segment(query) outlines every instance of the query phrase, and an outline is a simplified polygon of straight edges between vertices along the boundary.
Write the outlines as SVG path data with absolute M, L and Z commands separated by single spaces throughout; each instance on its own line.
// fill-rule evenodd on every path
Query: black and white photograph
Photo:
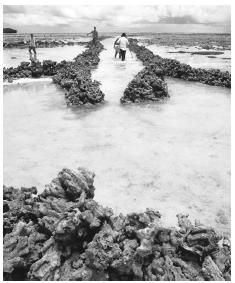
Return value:
M 231 281 L 231 84 L 231 1 L 203 2 L 184 4 L 179 1 L 169 4 L 158 1 L 102 3 L 57 1 L 42 1 L 14 3 L 5 1 L 2 5 L 2 154 L 2 208 L 2 281 Z

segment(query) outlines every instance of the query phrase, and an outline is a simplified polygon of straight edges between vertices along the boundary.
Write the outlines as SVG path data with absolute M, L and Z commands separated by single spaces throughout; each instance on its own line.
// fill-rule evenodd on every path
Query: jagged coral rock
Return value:
M 147 227 L 148 228 L 141 229 L 137 231 L 137 236 L 141 241 L 141 245 L 137 248 L 137 252 L 143 256 L 149 255 L 153 252 L 152 251 L 154 240 L 153 236 L 155 233 L 155 228 L 151 228 Z
M 50 184 L 45 185 L 45 189 L 41 195 L 41 196 L 46 198 L 50 196 L 57 198 L 65 198 L 65 192 L 58 179 L 59 178 L 56 178 L 52 180 Z
M 220 237 L 216 234 L 214 230 L 209 228 L 203 227 L 193 227 L 186 235 L 183 240 L 182 244 L 182 248 L 191 252 L 199 255 L 200 256 L 204 256 L 213 252 L 219 249 L 218 243 L 220 239 Z
M 230 253 L 231 249 L 230 240 L 225 238 L 221 239 L 219 244 L 220 248 L 216 251 L 211 254 L 211 257 L 222 273 L 226 281 L 230 281 L 231 279 L 231 262 Z
M 3 68 L 3 79 L 4 81 L 8 80 L 8 82 L 12 82 L 14 79 L 25 78 L 29 77 L 38 78 L 44 75 L 46 76 L 50 76 L 55 74 L 56 73 L 57 63 L 50 60 L 47 60 L 43 61 L 43 64 L 37 60 L 32 60 L 30 64 L 30 62 L 21 62 L 19 66 L 15 68 L 12 67 L 8 68 Z
M 186 232 L 190 230 L 192 227 L 193 229 L 193 226 L 190 220 L 188 219 L 189 215 L 187 214 L 188 215 L 182 214 L 177 214 L 178 222 L 178 226 L 180 227 L 182 231 Z
M 13 229 L 15 224 L 21 219 L 23 219 L 27 221 L 33 218 L 35 220 L 33 207 L 35 199 L 32 195 L 37 193 L 37 189 L 34 187 L 26 189 L 27 188 L 21 188 L 21 190 L 16 189 L 12 187 L 5 187 L 4 185 L 3 192 L 4 207 L 3 222 L 3 231 L 4 235 L 10 233 Z
M 36 62 L 32 61 L 31 66 L 31 76 L 34 78 L 38 78 L 42 76 L 43 76 L 44 72 L 43 66 L 41 62 L 37 61 Z
M 5 275 L 11 275 L 7 277 L 11 280 L 17 280 L 23 279 L 32 264 L 36 261 L 40 259 L 41 254 L 42 243 L 47 240 L 47 236 L 44 234 L 37 231 L 37 226 L 33 224 L 31 220 L 29 223 L 23 221 L 19 221 L 14 227 L 13 231 L 4 237 L 4 263 L 3 270 Z
M 104 98 L 104 94 L 99 87 L 100 83 L 96 81 L 91 79 L 91 70 L 95 68 L 99 62 L 99 53 L 103 50 L 103 45 L 99 43 L 95 46 L 88 44 L 88 49 L 83 52 L 83 53 L 78 55 L 72 62 L 66 62 L 64 61 L 57 65 L 57 74 L 53 77 L 53 81 L 60 86 L 66 91 L 65 95 L 66 99 L 68 105 L 76 105 L 78 106 L 88 104 L 95 104 L 103 102 Z
M 44 246 L 42 250 L 42 254 L 43 256 L 37 261 L 31 265 L 28 276 L 32 280 L 43 280 L 47 281 L 52 280 L 52 281 L 59 280 L 60 276 L 61 254 L 60 250 L 52 237 L 44 244 Z
M 204 261 L 202 265 L 202 272 L 205 277 L 206 280 L 213 281 L 224 281 L 224 279 L 221 272 L 218 267 L 215 263 L 210 256 L 207 256 Z
M 20 190 L 9 187 L 4 187 L 4 280 L 49 280 L 53 281 L 64 280 L 192 280 L 231 280 L 231 248 L 229 240 L 218 236 L 214 230 L 200 225 L 192 225 L 187 215 L 178 215 L 179 228 L 171 228 L 163 227 L 160 221 L 161 216 L 159 212 L 149 209 L 141 213 L 132 213 L 125 215 L 113 215 L 112 210 L 101 206 L 94 199 L 94 174 L 83 168 L 74 171 L 64 168 L 45 190 L 42 194 L 35 196 L 36 188 L 24 188 Z M 7 223 L 6 219 L 11 219 Z
M 134 79 L 130 82 L 124 92 L 124 94 L 120 101 L 123 103 L 138 102 L 136 103 L 147 101 L 157 101 L 164 98 L 169 97 L 168 92 L 167 85 L 164 80 L 163 71 L 157 67 L 153 64 L 146 67 L 136 75 Z
M 50 60 L 44 60 L 43 63 L 43 74 L 46 76 L 52 76 L 56 74 L 56 68 L 57 62 Z
M 94 190 L 93 181 L 95 174 L 87 170 L 86 172 L 83 168 L 79 168 L 77 172 L 74 172 L 68 169 L 64 169 L 59 173 L 58 178 L 60 182 L 60 183 L 65 190 L 66 194 L 67 197 L 71 199 L 75 199 L 80 197 L 82 193 L 84 193 L 86 198 L 93 198 L 94 196 Z

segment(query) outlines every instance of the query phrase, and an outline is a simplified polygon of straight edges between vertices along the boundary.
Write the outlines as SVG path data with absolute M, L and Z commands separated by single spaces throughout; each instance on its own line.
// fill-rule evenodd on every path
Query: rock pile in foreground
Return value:
M 138 41 L 135 39 L 130 39 L 130 49 L 136 53 L 137 58 L 141 60 L 146 67 L 150 64 L 155 64 L 157 68 L 161 68 L 166 76 L 169 76 L 175 78 L 180 78 L 185 80 L 199 82 L 210 85 L 231 88 L 231 74 L 228 72 L 223 72 L 218 69 L 207 69 L 209 70 L 198 68 L 194 68 L 189 65 L 181 63 L 176 60 L 163 58 L 157 55 L 155 55 L 149 50 L 146 47 L 138 45 Z
M 56 74 L 53 78 L 54 83 L 58 84 L 61 87 L 66 91 L 65 97 L 68 105 L 75 105 L 77 106 L 82 105 L 95 104 L 100 103 L 104 101 L 104 94 L 99 87 L 100 83 L 98 81 L 92 80 L 91 75 L 91 71 L 96 68 L 99 62 L 99 53 L 103 50 L 103 46 L 100 42 L 96 47 L 92 47 L 92 45 L 89 45 L 89 48 L 81 54 L 78 55 L 73 62 L 69 62 L 63 61 L 58 65 Z
M 146 67 L 136 75 L 134 79 L 130 82 L 124 92 L 123 96 L 120 100 L 121 103 L 138 103 L 150 101 L 158 101 L 163 99 L 169 97 L 168 92 L 167 85 L 164 80 L 164 75 L 163 71 L 154 64 L 150 64 L 150 65 Z
M 143 213 L 134 213 L 115 216 L 111 209 L 102 207 L 93 198 L 95 189 L 93 185 L 94 177 L 93 173 L 83 168 L 79 168 L 76 172 L 64 168 L 53 181 L 47 186 L 41 195 L 33 195 L 37 193 L 36 187 L 16 189 L 12 187 L 4 187 L 3 197 L 4 223 L 4 280 L 160 280 L 230 280 L 231 271 L 230 248 L 230 241 L 217 235 L 213 229 L 199 225 L 192 225 L 186 215 L 177 215 L 179 228 L 167 228 L 162 226 L 160 222 L 161 214 L 157 211 L 148 209 Z

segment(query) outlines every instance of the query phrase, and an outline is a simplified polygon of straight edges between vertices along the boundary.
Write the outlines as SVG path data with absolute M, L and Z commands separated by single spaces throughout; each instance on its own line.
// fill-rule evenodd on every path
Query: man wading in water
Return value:
M 129 42 L 127 38 L 126 39 L 126 34 L 124 33 L 120 36 L 122 37 L 118 39 L 117 44 L 119 44 L 120 50 L 120 52 L 122 60 L 123 61 L 125 60 L 126 52 L 127 47 L 129 46 Z
M 33 34 L 30 34 L 30 37 L 29 50 L 30 55 L 32 55 L 31 50 L 33 50 L 33 51 L 36 56 L 36 46 L 35 39 Z
M 95 29 L 86 35 L 88 35 L 92 34 L 92 45 L 95 46 L 97 45 L 98 39 L 98 33 L 96 29 L 96 27 L 93 28 Z

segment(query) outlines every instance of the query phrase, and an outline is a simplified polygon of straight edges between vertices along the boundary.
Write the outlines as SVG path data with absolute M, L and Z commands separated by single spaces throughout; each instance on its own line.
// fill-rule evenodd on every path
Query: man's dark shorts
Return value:
M 98 39 L 97 38 L 93 38 L 92 41 L 92 43 L 95 47 L 97 45 Z
M 36 53 L 36 48 L 31 46 L 29 46 L 29 50 L 30 54 L 32 49 L 35 55 Z
M 121 55 L 122 61 L 125 61 L 126 51 L 127 50 L 124 50 L 120 49 L 120 53 Z

